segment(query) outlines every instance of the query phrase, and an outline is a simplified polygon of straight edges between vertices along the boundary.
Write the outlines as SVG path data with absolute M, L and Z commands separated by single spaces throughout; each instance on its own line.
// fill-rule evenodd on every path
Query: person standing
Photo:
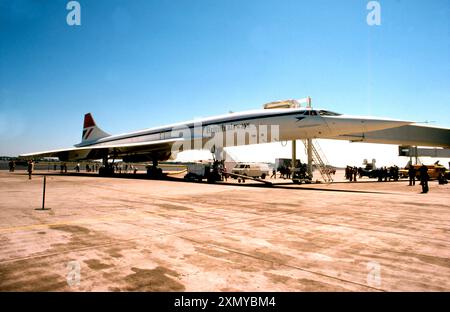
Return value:
M 376 181 L 381 182 L 382 182 L 383 173 L 383 169 L 382 167 L 378 169 L 377 169 L 376 173 L 378 180 Z
M 223 179 L 224 177 L 225 182 L 227 182 L 228 175 L 226 166 L 224 164 L 223 166 L 222 173 Z
M 398 181 L 399 179 L 399 167 L 396 165 L 394 165 L 394 181 Z
M 428 182 L 429 179 L 428 170 L 427 166 L 423 164 L 419 169 L 420 178 L 422 189 L 422 193 L 426 193 L 429 191 Z
M 445 176 L 445 169 L 443 170 L 439 170 L 438 179 L 438 181 L 440 185 L 447 184 L 448 182 Z
M 409 167 L 408 171 L 409 181 L 409 186 L 414 186 L 415 184 L 416 175 L 416 171 L 415 167 L 411 164 Z
M 9 163 L 9 170 L 10 172 L 14 172 L 15 168 L 15 164 L 14 160 L 11 160 Z
M 28 162 L 27 169 L 29 177 L 30 181 L 31 179 L 32 173 L 34 168 L 34 164 L 32 160 L 31 160 Z

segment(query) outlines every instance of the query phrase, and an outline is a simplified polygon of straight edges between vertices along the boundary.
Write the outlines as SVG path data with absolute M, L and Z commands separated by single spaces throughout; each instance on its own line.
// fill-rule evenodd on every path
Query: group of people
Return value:
M 414 186 L 417 175 L 417 171 L 419 174 L 420 184 L 422 187 L 422 193 L 427 193 L 429 190 L 428 182 L 430 178 L 428 172 L 428 168 L 426 165 L 422 164 L 422 165 L 418 170 L 412 165 L 410 165 L 408 170 L 409 182 L 409 186 Z
M 85 167 L 86 172 L 95 172 L 99 171 L 99 164 L 91 164 L 93 165 L 86 164 Z M 27 162 L 27 170 L 29 177 L 30 180 L 34 169 L 34 162 L 31 160 Z M 129 170 L 135 174 L 136 174 L 138 170 L 136 166 L 125 164 L 124 169 L 125 174 L 126 172 L 127 174 Z M 66 168 L 68 168 L 66 163 L 60 163 L 60 173 L 67 173 L 68 169 Z M 122 165 L 114 164 L 112 166 L 115 170 L 116 172 L 121 173 L 122 173 Z M 9 170 L 10 172 L 14 172 L 15 167 L 15 163 L 12 161 L 10 161 L 9 166 Z M 74 168 L 75 172 L 80 172 L 80 167 L 81 169 L 80 163 L 77 163 Z M 57 168 L 57 164 L 53 164 L 53 168 L 56 172 Z
M 91 165 L 87 164 L 85 166 L 85 171 L 88 172 L 98 172 L 99 168 L 99 164 L 97 163 Z M 79 173 L 81 170 L 81 166 L 78 162 L 74 168 L 75 172 Z M 67 172 L 67 166 L 64 162 L 63 167 L 64 165 L 64 172 Z
M 376 169 L 364 169 L 360 167 L 353 166 L 346 166 L 345 173 L 345 178 L 351 182 L 357 182 L 357 175 L 360 178 L 364 176 L 367 176 L 371 178 L 377 178 L 378 182 L 387 181 L 392 181 L 390 180 L 399 181 L 399 167 L 395 165 L 390 167 L 383 167 Z
M 92 166 L 91 166 L 88 164 L 86 164 L 85 168 L 86 172 L 97 172 L 99 168 L 99 164 L 95 163 L 97 164 L 92 164 Z
M 289 179 L 291 178 L 292 172 L 290 168 L 282 166 L 278 168 L 278 170 L 280 173 L 280 178 Z M 272 177 L 276 178 L 276 172 L 275 167 L 272 172 Z
M 67 164 L 65 163 L 61 163 L 60 166 L 60 173 L 67 173 Z M 56 163 L 54 166 L 54 170 L 56 171 Z
M 428 172 L 428 167 L 424 164 L 417 169 L 411 164 L 408 169 L 409 182 L 409 186 L 414 186 L 417 178 L 420 180 L 420 184 L 422 187 L 422 193 L 427 193 L 429 190 L 428 182 L 430 179 Z M 377 178 L 379 182 L 386 181 L 392 181 L 390 180 L 398 181 L 400 176 L 399 171 L 399 167 L 395 165 L 390 167 L 382 167 L 378 169 L 374 169 L 369 176 L 372 177 Z M 362 177 L 365 171 L 361 168 L 346 166 L 345 173 L 345 177 L 347 180 L 357 182 L 357 176 Z M 448 183 L 444 173 L 440 171 L 438 178 L 439 184 L 444 184 Z
M 134 174 L 136 174 L 138 170 L 136 166 L 125 164 L 126 165 L 120 164 L 114 164 L 113 166 L 115 172 L 120 174 L 123 173 L 128 173 L 129 171 L 133 173 Z
M 298 176 L 304 177 L 308 174 L 307 165 L 306 163 L 302 163 L 298 160 L 294 169 L 288 166 L 283 165 L 278 167 L 278 170 L 275 168 L 272 169 L 272 174 L 270 178 L 272 179 L 276 179 L 277 177 L 277 172 L 279 172 L 280 173 L 279 178 L 288 179 L 292 179 L 297 177 Z M 336 169 L 329 167 L 328 167 L 324 169 L 324 171 L 331 175 L 332 174 L 333 176 L 336 172 Z
M 351 182 L 357 182 L 357 176 L 359 172 L 359 169 L 355 166 L 356 167 L 346 166 L 345 171 L 345 178 Z
M 378 168 L 377 177 L 379 182 L 385 181 L 385 182 L 389 180 L 390 182 L 391 180 L 398 181 L 399 179 L 399 167 L 395 165 L 388 168 L 386 166 L 379 169 Z

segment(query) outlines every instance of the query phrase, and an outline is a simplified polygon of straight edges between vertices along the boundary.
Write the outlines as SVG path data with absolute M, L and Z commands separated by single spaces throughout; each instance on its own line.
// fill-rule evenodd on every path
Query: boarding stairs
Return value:
M 321 176 L 325 183 L 329 183 L 333 182 L 333 178 L 330 171 L 329 163 L 326 157 L 317 141 L 311 140 L 312 159 L 312 163 L 318 170 L 321 175 Z M 305 152 L 307 156 L 308 152 L 308 140 L 304 139 L 306 140 L 302 140 L 303 143 L 305 147 Z

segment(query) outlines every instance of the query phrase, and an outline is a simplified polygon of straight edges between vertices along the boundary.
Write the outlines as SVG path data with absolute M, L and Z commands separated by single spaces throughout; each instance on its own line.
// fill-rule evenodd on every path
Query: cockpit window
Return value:
M 317 114 L 317 112 L 313 110 L 305 110 L 303 113 L 303 115 L 308 116 L 316 116 Z
M 306 110 L 301 113 L 301 114 L 307 116 L 318 116 L 316 115 L 325 116 L 339 116 L 342 115 L 331 111 L 323 110 L 318 110 L 320 111 L 314 110 Z
M 321 110 L 319 111 L 319 115 L 324 116 L 339 116 L 342 115 L 331 111 Z

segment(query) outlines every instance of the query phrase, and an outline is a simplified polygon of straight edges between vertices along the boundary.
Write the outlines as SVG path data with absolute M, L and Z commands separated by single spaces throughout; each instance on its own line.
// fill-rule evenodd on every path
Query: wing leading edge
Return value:
M 137 155 L 147 153 L 170 153 L 172 146 L 175 142 L 179 142 L 183 140 L 183 138 L 174 138 L 172 139 L 160 140 L 156 141 L 120 144 L 95 145 L 83 147 L 77 147 L 64 149 L 60 149 L 19 155 L 19 157 L 24 158 L 58 157 L 61 160 L 73 160 L 96 159 L 100 159 L 112 155 L 119 158 L 123 156 L 132 155 Z

